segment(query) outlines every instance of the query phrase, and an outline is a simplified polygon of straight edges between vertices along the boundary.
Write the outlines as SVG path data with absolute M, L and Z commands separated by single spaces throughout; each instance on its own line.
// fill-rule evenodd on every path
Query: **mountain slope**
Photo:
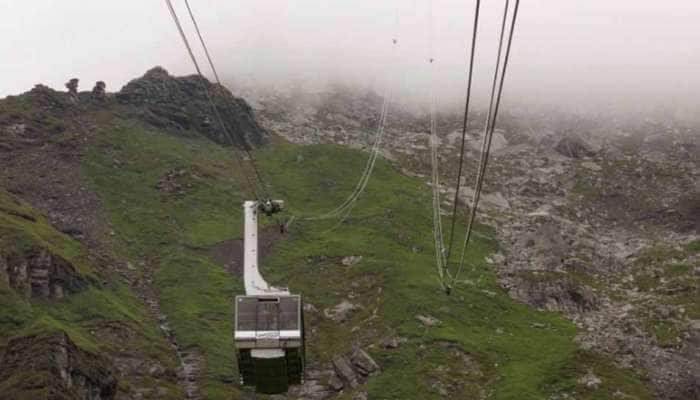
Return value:
M 29 102 L 3 127 L 3 141 L 11 146 L 2 150 L 8 165 L 0 183 L 35 205 L 36 212 L 25 202 L 3 201 L 3 209 L 34 215 L 46 235 L 37 242 L 57 241 L 62 247 L 54 253 L 73 263 L 85 284 L 62 298 L 45 301 L 3 285 L 2 344 L 37 333 L 65 332 L 80 351 L 98 353 L 115 364 L 116 399 L 143 398 L 259 398 L 237 384 L 233 342 L 233 296 L 242 292 L 240 273 L 241 202 L 249 197 L 231 150 L 217 145 L 208 134 L 183 125 L 175 130 L 140 115 L 139 110 L 112 98 L 94 105 L 53 93 L 65 106 L 56 123 L 67 125 L 61 130 L 46 130 L 46 121 L 37 122 L 33 146 L 23 148 L 8 127 L 22 124 L 41 107 Z M 537 311 L 508 297 L 485 259 L 499 249 L 491 230 L 481 226 L 460 285 L 449 297 L 439 289 L 433 264 L 429 188 L 419 179 L 405 176 L 390 162 L 381 159 L 365 193 L 345 223 L 293 221 L 287 235 L 279 236 L 274 221 L 265 221 L 262 268 L 272 284 L 286 285 L 305 296 L 308 372 L 306 382 L 286 398 L 393 399 L 486 398 L 502 399 L 581 398 L 651 398 L 642 371 L 615 367 L 611 359 L 580 350 L 573 341 L 578 329 L 557 313 Z M 272 136 L 269 144 L 253 151 L 274 196 L 285 200 L 292 215 L 316 214 L 332 209 L 352 190 L 368 156 L 362 152 L 333 145 L 298 146 Z M 67 168 L 76 175 L 81 192 L 92 199 L 72 217 L 63 200 L 43 201 L 45 186 L 15 183 L 19 177 L 32 175 L 17 158 L 39 154 L 60 159 L 60 147 L 74 149 Z M 35 228 L 19 216 L 1 214 L 21 235 L 31 235 Z M 71 193 L 74 183 L 53 178 L 55 191 Z M 90 332 L 96 321 L 108 321 L 113 337 L 102 331 Z M 25 378 L 6 378 L 0 367 L 0 385 L 16 385 Z M 345 360 L 351 360 L 355 374 L 336 372 Z M 2 254 L 13 254 L 16 241 L 2 241 Z M 82 215 L 94 215 L 89 224 L 73 223 Z M 116 361 L 129 355 L 134 363 Z

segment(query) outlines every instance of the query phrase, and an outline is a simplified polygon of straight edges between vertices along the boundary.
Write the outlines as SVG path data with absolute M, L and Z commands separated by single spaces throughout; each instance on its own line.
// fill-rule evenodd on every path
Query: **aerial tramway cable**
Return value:
M 197 73 L 201 79 L 201 84 L 216 119 L 233 149 L 238 164 L 242 172 L 249 187 L 255 198 L 262 201 L 264 196 L 260 193 L 266 194 L 266 189 L 264 184 L 258 175 L 258 180 L 257 185 L 252 181 L 249 175 L 245 173 L 245 160 L 238 151 L 232 136 L 219 111 L 214 102 L 210 92 L 206 85 L 204 76 L 180 21 L 174 8 L 171 0 L 165 0 L 167 7 L 190 57 L 193 63 Z M 246 146 L 245 138 L 242 138 L 242 143 Z M 217 76 L 217 83 L 220 84 Z M 249 155 L 249 160 L 253 159 Z M 214 69 L 212 62 L 211 67 Z M 246 148 L 246 153 L 249 153 Z
M 429 77 L 429 140 L 431 171 L 432 204 L 433 218 L 433 237 L 435 253 L 435 259 L 439 282 L 446 290 L 445 278 L 446 262 L 443 229 L 442 224 L 440 192 L 438 147 L 439 139 L 437 133 L 434 87 L 435 64 L 434 45 L 434 38 L 432 2 L 429 2 L 429 13 L 428 17 L 429 33 L 429 55 L 428 59 L 429 65 Z
M 202 35 L 195 17 L 193 13 L 188 0 L 184 0 L 187 10 L 207 59 L 217 84 L 222 88 L 224 87 L 220 79 L 208 49 Z M 244 145 L 243 150 L 247 156 L 255 176 L 268 199 L 270 198 L 266 185 L 258 168 L 255 159 L 250 151 L 245 147 L 246 143 L 246 139 L 241 135 L 242 144 Z M 226 102 L 230 106 L 230 102 Z
M 465 155 L 465 145 L 468 126 L 468 118 L 472 85 L 473 74 L 475 54 L 478 27 L 480 11 L 480 0 L 476 0 L 470 53 L 469 60 L 468 76 L 466 97 L 462 129 L 459 164 L 454 198 L 453 203 L 452 217 L 449 240 L 446 258 L 448 263 L 451 257 L 454 239 L 454 235 L 459 196 Z
M 489 111 L 485 128 L 479 168 L 475 185 L 473 202 L 462 248 L 458 270 L 452 278 L 452 286 L 456 283 L 459 275 L 463 269 L 466 254 L 472 233 L 480 196 L 483 185 L 484 177 L 489 157 L 491 144 L 500 105 L 502 94 L 515 28 L 518 12 L 520 0 L 515 0 L 515 4 L 513 12 L 502 70 L 499 77 L 499 68 L 506 22 L 509 8 L 509 0 L 506 0 L 499 42 L 498 55 L 491 95 Z M 494 102 L 494 94 L 497 81 L 498 83 L 498 91 L 495 97 L 495 105 Z
M 370 150 L 370 156 L 369 156 L 362 174 L 352 192 L 337 206 L 334 209 L 319 215 L 301 216 L 292 216 L 286 224 L 287 229 L 295 220 L 310 221 L 315 221 L 338 218 L 337 222 L 329 231 L 334 230 L 344 222 L 350 214 L 366 187 L 372 175 L 379 153 L 381 143 L 386 130 L 386 123 L 392 98 L 392 91 L 390 87 L 390 83 L 387 82 L 383 97 L 382 106 L 373 144 Z M 392 38 L 392 42 L 395 56 L 397 55 L 398 43 L 398 35 L 399 13 L 398 7 L 396 11 L 395 28 L 395 33 Z

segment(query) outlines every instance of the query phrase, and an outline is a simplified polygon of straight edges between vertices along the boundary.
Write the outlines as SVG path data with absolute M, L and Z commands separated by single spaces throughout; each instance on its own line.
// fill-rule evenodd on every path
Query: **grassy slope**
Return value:
M 44 248 L 72 263 L 80 274 L 90 282 L 87 288 L 77 293 L 68 295 L 64 300 L 52 303 L 41 300 L 29 300 L 19 294 L 5 282 L 0 281 L 0 351 L 11 337 L 57 330 L 66 331 L 74 342 L 83 349 L 94 352 L 117 354 L 127 349 L 136 352 L 144 352 L 160 360 L 167 368 L 174 369 L 174 361 L 170 355 L 170 350 L 151 321 L 145 313 L 139 300 L 122 283 L 114 282 L 102 286 L 99 274 L 87 260 L 85 249 L 80 243 L 55 230 L 47 220 L 25 203 L 0 190 L 0 255 L 20 254 L 32 248 Z M 98 334 L 108 325 L 129 329 L 137 334 L 114 340 L 106 340 Z M 0 384 L 0 392 L 13 398 L 34 398 L 31 393 L 22 391 L 14 392 L 19 386 L 11 379 Z M 179 398 L 181 391 L 178 387 L 170 387 L 172 398 Z M 20 214 L 36 218 L 35 222 L 15 215 Z M 120 383 L 128 386 L 128 379 Z M 26 382 L 30 377 L 25 376 L 22 381 Z
M 577 398 L 610 399 L 616 389 L 638 399 L 650 398 L 643 381 L 631 372 L 613 368 L 608 361 L 577 351 L 572 339 L 576 328 L 556 314 L 536 312 L 509 299 L 498 287 L 494 274 L 482 263 L 484 256 L 495 249 L 496 244 L 478 240 L 469 261 L 474 267 L 462 276 L 474 284 L 463 284 L 449 298 L 439 290 L 433 266 L 429 191 L 420 181 L 401 175 L 381 159 L 365 194 L 347 223 L 329 233 L 333 223 L 294 223 L 288 237 L 263 264 L 268 279 L 305 295 L 306 300 L 322 310 L 350 296 L 364 307 L 344 327 L 317 316 L 306 316 L 311 334 L 308 361 L 328 361 L 336 352 L 348 350 L 353 343 L 361 343 L 380 363 L 385 371 L 365 386 L 371 398 L 424 399 L 439 398 L 434 383 L 457 390 L 459 399 L 485 393 L 496 399 L 541 399 L 556 391 L 578 392 Z M 205 256 L 207 248 L 227 239 L 240 237 L 242 196 L 233 177 L 236 167 L 229 152 L 204 140 L 176 138 L 125 123 L 103 130 L 96 145 L 83 166 L 93 188 L 100 194 L 118 239 L 117 252 L 137 263 L 144 258 L 157 265 L 156 284 L 165 310 L 182 345 L 197 347 L 206 359 L 201 385 L 207 399 L 238 397 L 239 389 L 227 382 L 235 377 L 232 337 L 232 296 L 243 291 L 241 283 Z M 331 209 L 353 188 L 367 155 L 335 146 L 299 147 L 280 142 L 257 153 L 258 162 L 271 180 L 275 196 L 285 199 L 293 213 L 318 212 Z M 156 188 L 157 182 L 167 171 L 184 167 L 184 195 L 162 194 Z M 599 390 L 587 390 L 575 382 L 577 378 L 590 369 L 604 380 Z M 397 350 L 380 350 L 379 339 L 392 333 L 410 339 Z M 472 358 L 474 367 L 465 371 L 463 360 L 435 342 L 448 342 L 458 345 Z M 443 321 L 438 327 L 425 328 L 414 318 L 418 314 L 430 315 Z M 361 254 L 363 261 L 351 267 L 340 266 L 339 257 Z M 355 332 L 348 328 L 362 326 Z

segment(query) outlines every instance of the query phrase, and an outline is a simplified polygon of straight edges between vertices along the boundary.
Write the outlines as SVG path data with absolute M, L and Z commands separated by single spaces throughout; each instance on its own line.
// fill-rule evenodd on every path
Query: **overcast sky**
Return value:
M 362 85 L 383 87 L 388 81 L 401 90 L 420 97 L 426 94 L 431 83 L 428 59 L 432 51 L 436 61 L 433 68 L 435 90 L 440 99 L 461 100 L 464 91 L 467 45 L 471 32 L 475 0 L 190 0 L 219 70 L 235 91 L 235 82 L 257 82 L 281 84 L 298 80 L 322 84 L 340 76 Z M 671 103 L 698 106 L 700 89 L 700 0 L 522 0 L 505 95 L 526 102 L 561 104 Z M 32 0 L 28 1 L 0 0 L 0 96 L 22 92 L 41 82 L 60 90 L 70 77 L 80 77 L 83 89 L 89 89 L 96 80 L 106 80 L 108 90 L 116 90 L 154 65 L 161 65 L 176 75 L 194 72 L 163 0 Z M 492 71 L 503 0 L 483 0 L 475 92 L 485 94 Z M 187 20 L 182 0 L 174 0 L 183 20 Z M 391 45 L 393 37 L 399 38 L 398 46 Z

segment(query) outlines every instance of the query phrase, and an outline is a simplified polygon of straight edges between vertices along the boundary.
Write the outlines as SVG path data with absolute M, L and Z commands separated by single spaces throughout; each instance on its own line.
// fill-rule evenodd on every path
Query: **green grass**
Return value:
M 700 252 L 700 240 L 694 240 L 690 242 L 689 242 L 686 247 L 687 251 L 691 252 L 692 253 L 696 253 Z
M 321 311 L 348 298 L 362 306 L 344 326 L 317 315 L 306 315 L 309 333 L 308 362 L 327 362 L 335 354 L 347 352 L 358 342 L 380 362 L 384 371 L 365 386 L 370 398 L 421 399 L 439 398 L 436 381 L 464 399 L 487 392 L 495 399 L 543 399 L 560 390 L 571 390 L 571 375 L 563 372 L 566 367 L 585 369 L 597 363 L 580 357 L 573 339 L 577 329 L 558 314 L 537 312 L 510 299 L 498 286 L 496 277 L 483 261 L 485 256 L 496 250 L 497 243 L 476 240 L 469 258 L 470 267 L 462 276 L 463 281 L 449 297 L 439 289 L 432 252 L 430 193 L 423 181 L 401 175 L 388 163 L 380 159 L 367 190 L 346 222 L 332 230 L 337 221 L 307 222 L 297 219 L 286 238 L 276 245 L 275 252 L 263 261 L 263 271 L 272 284 L 287 285 Z M 102 200 L 116 238 L 112 243 L 116 251 L 137 265 L 144 259 L 156 266 L 155 285 L 178 340 L 185 347 L 197 348 L 206 359 L 201 384 L 206 399 L 238 398 L 238 385 L 223 383 L 235 377 L 232 336 L 233 296 L 242 292 L 241 281 L 205 256 L 207 249 L 227 239 L 241 237 L 241 201 L 251 196 L 242 194 L 235 174 L 238 168 L 230 151 L 203 139 L 172 137 L 125 122 L 103 130 L 84 164 L 84 172 Z M 255 153 L 259 165 L 270 182 L 274 197 L 286 200 L 289 215 L 314 215 L 333 209 L 353 189 L 368 155 L 336 146 L 295 146 L 276 139 L 273 144 Z M 609 366 L 612 386 L 617 380 L 629 382 L 624 392 L 645 399 L 646 383 L 631 372 Z M 185 169 L 184 194 L 165 194 L 155 188 L 162 177 L 175 168 Z M 461 359 L 433 344 L 446 341 L 467 353 L 474 360 L 471 368 L 460 367 Z M 409 340 L 397 350 L 382 350 L 377 343 L 386 335 L 398 335 Z M 441 325 L 427 329 L 416 320 L 416 314 L 430 315 L 442 321 Z M 362 261 L 350 267 L 341 266 L 339 259 L 351 255 L 362 255 Z M 594 398 L 613 398 L 606 391 Z
M 80 243 L 54 229 L 44 217 L 25 203 L 0 190 L 0 256 L 20 255 L 34 249 L 46 249 L 53 255 L 64 259 L 76 268 L 76 272 L 88 283 L 86 287 L 73 293 L 68 293 L 63 300 L 51 300 L 31 299 L 11 287 L 4 279 L 0 280 L 0 350 L 14 337 L 58 331 L 64 331 L 77 346 L 86 351 L 116 355 L 127 349 L 148 354 L 161 362 L 165 367 L 173 371 L 176 367 L 168 344 L 163 340 L 154 323 L 145 312 L 143 305 L 123 283 L 113 277 L 108 285 L 101 284 L 103 272 L 95 269 L 87 259 L 86 252 Z M 15 390 L 16 396 L 34 396 L 33 388 L 21 388 L 25 379 L 14 375 L 2 383 L 3 390 Z M 131 335 L 104 337 L 104 327 L 117 323 L 122 331 L 129 331 Z M 176 388 L 169 394 L 174 398 L 180 397 L 180 389 Z

